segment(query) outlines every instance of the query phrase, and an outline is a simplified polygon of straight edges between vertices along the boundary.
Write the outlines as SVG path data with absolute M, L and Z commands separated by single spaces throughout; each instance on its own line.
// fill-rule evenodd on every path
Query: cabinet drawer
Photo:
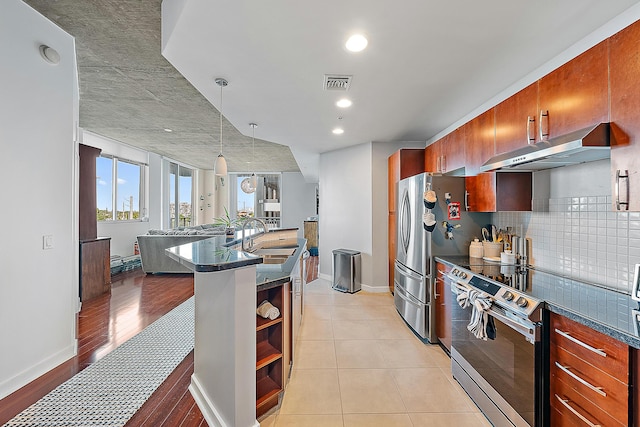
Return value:
M 564 317 L 552 313 L 550 333 L 551 337 L 551 346 L 559 346 L 581 359 L 598 368 L 622 382 L 629 384 L 629 347 L 621 342 Z
M 627 423 L 629 389 L 628 385 L 599 370 L 560 347 L 551 347 L 550 368 L 551 382 L 561 381 L 567 384 L 575 391 L 609 414 L 623 424 Z
M 603 410 L 595 405 L 563 381 L 556 377 L 551 383 L 550 391 L 551 415 L 551 426 L 569 425 L 613 427 L 624 426 L 628 426 L 627 422 L 622 423 L 615 419 Z

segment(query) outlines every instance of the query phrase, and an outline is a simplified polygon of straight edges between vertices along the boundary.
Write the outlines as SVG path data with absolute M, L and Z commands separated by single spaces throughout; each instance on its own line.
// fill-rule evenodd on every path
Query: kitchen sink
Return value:
M 252 254 L 264 257 L 284 257 L 286 258 L 290 256 L 295 252 L 296 248 L 261 248 L 251 252 Z
M 264 264 L 282 264 L 286 262 L 291 255 L 295 252 L 296 248 L 262 248 L 256 250 L 252 252 L 253 255 L 262 256 Z

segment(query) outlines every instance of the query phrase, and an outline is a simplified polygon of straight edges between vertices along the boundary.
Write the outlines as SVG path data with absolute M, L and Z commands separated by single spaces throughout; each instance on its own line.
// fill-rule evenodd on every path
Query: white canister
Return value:
M 515 255 L 510 251 L 512 250 L 506 250 L 500 254 L 502 264 L 506 264 L 511 265 L 515 264 Z
M 470 243 L 469 250 L 469 257 L 474 258 L 482 258 L 483 256 L 483 246 L 481 242 L 477 239 L 475 239 Z

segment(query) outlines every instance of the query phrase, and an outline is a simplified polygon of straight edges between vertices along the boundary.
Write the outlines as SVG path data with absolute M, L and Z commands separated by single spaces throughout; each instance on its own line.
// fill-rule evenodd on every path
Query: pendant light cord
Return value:
M 220 148 L 220 152 L 222 155 L 223 149 L 223 107 L 223 89 L 224 85 L 222 83 L 220 86 L 220 93 L 221 91 L 220 98 Z

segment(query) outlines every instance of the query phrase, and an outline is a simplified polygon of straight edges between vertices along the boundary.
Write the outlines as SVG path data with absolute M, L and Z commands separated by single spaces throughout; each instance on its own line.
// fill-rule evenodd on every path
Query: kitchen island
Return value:
M 256 318 L 257 292 L 283 287 L 291 280 L 290 275 L 305 248 L 306 240 L 293 238 L 286 231 L 266 233 L 260 243 L 268 247 L 287 247 L 292 254 L 277 261 L 269 260 L 269 264 L 263 264 L 265 257 L 240 250 L 240 241 L 220 236 L 167 249 L 165 254 L 194 271 L 195 323 L 194 371 L 189 389 L 210 426 L 259 426 L 256 417 Z M 281 318 L 289 319 L 283 307 Z

